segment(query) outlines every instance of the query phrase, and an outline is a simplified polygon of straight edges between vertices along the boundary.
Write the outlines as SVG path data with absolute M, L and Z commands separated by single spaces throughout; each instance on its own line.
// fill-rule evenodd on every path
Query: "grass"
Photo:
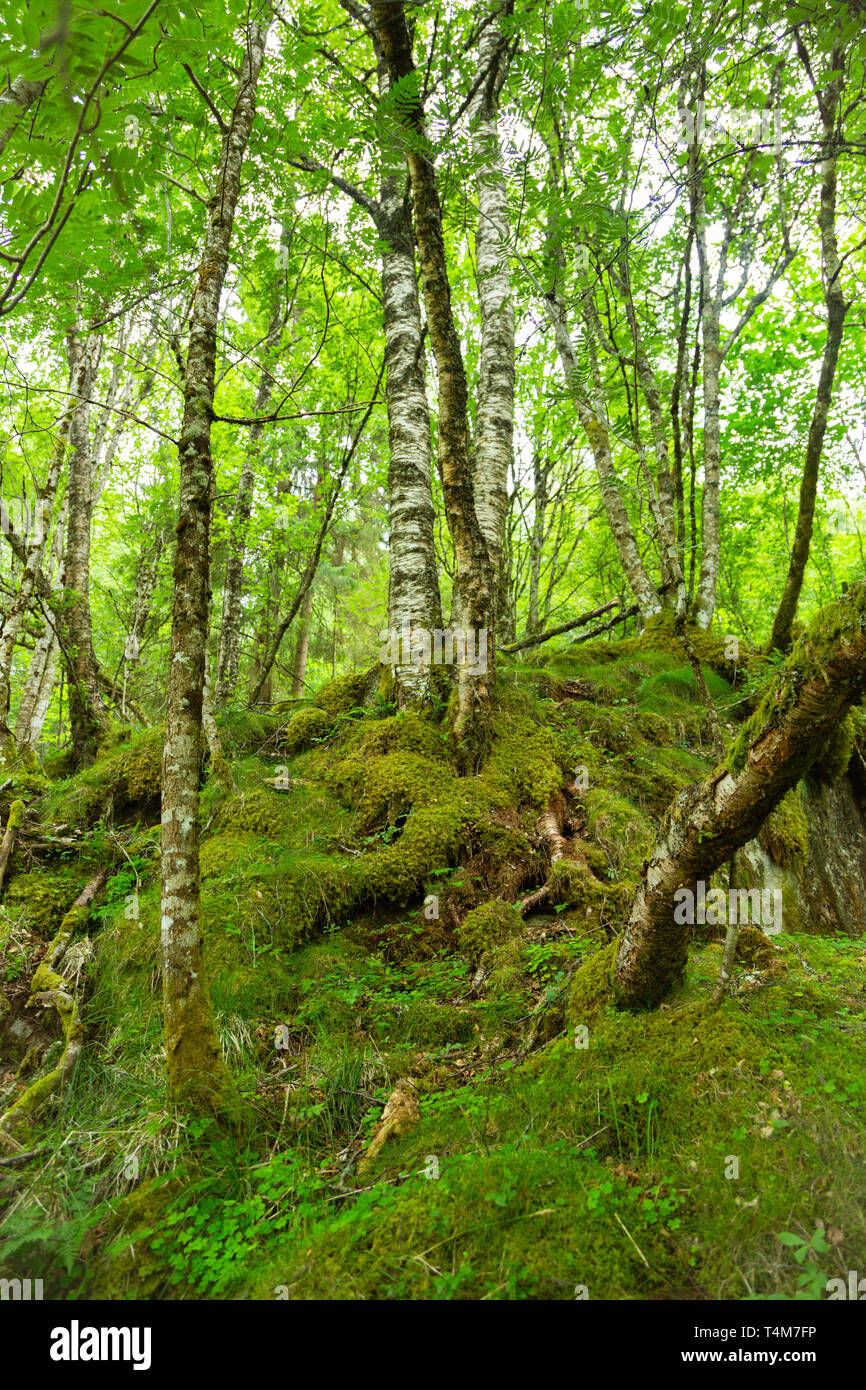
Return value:
M 570 1299 L 821 1297 L 822 1282 L 866 1266 L 863 1038 L 863 939 L 785 933 L 773 967 L 759 971 L 739 963 L 731 995 L 715 1015 L 705 1008 L 720 966 L 721 943 L 695 938 L 684 988 L 653 1014 L 625 1015 L 603 1007 L 584 1035 L 567 1025 L 565 1003 L 574 969 L 607 942 L 604 930 L 567 899 L 531 918 L 525 938 L 505 941 L 484 957 L 485 984 L 446 919 L 449 901 L 464 914 L 485 897 L 483 855 L 520 856 L 537 817 L 532 788 L 550 775 L 541 737 L 521 795 L 468 836 L 468 860 L 438 866 L 429 877 L 444 909 L 433 930 L 418 902 L 353 901 L 361 863 L 402 842 L 405 784 L 394 779 L 380 805 L 366 781 L 350 796 L 338 792 L 343 758 L 365 746 L 364 767 L 402 744 L 418 761 L 431 730 L 375 714 L 346 722 L 345 733 L 289 760 L 290 792 L 263 786 L 280 761 L 278 724 L 254 729 L 238 715 L 232 734 L 237 795 L 229 800 L 210 782 L 204 789 L 203 899 L 209 980 L 222 1048 L 246 1105 L 247 1125 L 227 1132 L 175 1112 L 165 1092 L 159 969 L 158 828 L 93 829 L 56 893 L 103 861 L 115 870 L 91 923 L 98 959 L 84 1007 L 89 1037 L 72 1085 L 32 1132 L 33 1160 L 0 1169 L 0 1273 L 32 1268 L 51 1297 Z M 589 854 L 613 885 L 632 881 L 667 799 L 711 765 L 703 711 L 670 655 L 578 649 L 504 670 L 496 788 L 508 786 L 510 718 L 544 731 L 562 769 L 581 761 L 590 775 L 579 826 Z M 413 1077 L 421 1118 L 363 1169 L 358 1167 L 395 1085 Z M 56 804 L 82 807 L 95 786 L 105 801 L 107 764 L 94 779 L 62 784 Z M 27 972 L 26 895 L 7 951 L 13 972 Z M 557 681 L 594 681 L 605 699 L 557 698 Z M 121 747 L 109 756 L 129 783 L 130 761 Z M 125 912 L 131 881 L 138 877 L 138 917 Z M 52 896 L 40 895 L 31 910 L 51 914 Z M 726 683 L 711 671 L 713 693 L 723 701 Z

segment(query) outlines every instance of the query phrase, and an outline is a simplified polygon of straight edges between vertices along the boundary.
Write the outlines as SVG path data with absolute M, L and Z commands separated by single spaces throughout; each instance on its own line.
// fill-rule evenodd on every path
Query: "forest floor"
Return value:
M 821 935 L 789 914 L 778 938 L 744 928 L 731 993 L 717 1012 L 707 1006 L 719 970 L 724 927 L 695 927 L 684 984 L 653 1014 L 615 1011 L 607 988 L 611 951 L 661 815 L 673 795 L 713 767 L 711 740 L 692 674 L 663 630 L 637 640 L 596 643 L 500 668 L 492 752 L 477 777 L 457 777 L 439 710 L 426 717 L 360 702 L 363 676 L 342 677 L 315 698 L 267 715 L 227 712 L 221 723 L 236 789 L 203 774 L 202 897 L 209 982 L 222 1044 L 247 1120 L 232 1127 L 181 1117 L 165 1088 L 159 962 L 159 792 L 161 729 L 119 736 L 88 771 L 66 778 L 61 758 L 0 788 L 0 811 L 25 798 L 26 817 L 0 917 L 0 1112 L 55 1066 L 64 1048 L 53 1008 L 32 1008 L 32 975 L 77 895 L 97 879 L 94 901 L 77 918 L 78 999 L 85 1040 L 72 1077 L 0 1145 L 0 1275 L 43 1278 L 45 1298 L 824 1299 L 827 1281 L 866 1267 L 866 1073 L 863 1068 L 866 945 L 862 937 Z M 748 694 L 707 637 L 704 670 L 728 728 L 749 710 Z M 793 800 L 766 823 L 761 843 L 779 863 L 796 864 L 804 832 Z

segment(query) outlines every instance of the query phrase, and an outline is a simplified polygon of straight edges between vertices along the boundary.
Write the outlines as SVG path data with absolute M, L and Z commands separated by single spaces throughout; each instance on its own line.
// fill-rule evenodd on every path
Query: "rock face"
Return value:
M 742 850 L 748 862 L 751 882 L 762 888 L 781 888 L 785 907 L 783 917 L 785 929 L 827 933 L 842 932 L 856 936 L 866 929 L 866 796 L 862 780 L 846 775 L 829 784 L 805 778 L 795 789 L 806 817 L 808 851 L 803 863 L 783 869 L 755 839 Z

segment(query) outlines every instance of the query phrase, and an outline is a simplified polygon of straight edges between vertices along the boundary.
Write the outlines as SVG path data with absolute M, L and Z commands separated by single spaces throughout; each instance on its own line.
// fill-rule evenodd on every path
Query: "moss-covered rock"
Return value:
M 486 954 L 510 939 L 520 939 L 525 933 L 525 926 L 519 910 L 513 905 L 494 899 L 470 911 L 458 929 L 458 938 L 461 951 L 474 963 L 479 962 Z
M 79 826 L 91 826 L 101 819 L 151 822 L 159 818 L 165 725 L 159 725 L 141 734 L 126 746 L 100 752 L 94 764 L 65 781 L 54 785 L 47 794 L 43 803 L 51 819 Z
M 835 731 L 821 756 L 813 767 L 813 772 L 822 781 L 829 785 L 845 774 L 851 761 L 858 732 L 858 726 L 852 710 Z
M 33 932 L 44 938 L 50 938 L 55 934 L 61 921 L 87 882 L 88 873 L 78 865 L 72 864 L 63 867 L 16 874 L 8 884 L 4 899 L 7 916 L 16 919 L 22 919 Z
M 364 706 L 371 688 L 371 676 L 370 672 L 360 673 L 351 672 L 336 678 L 320 690 L 315 697 L 315 705 L 326 711 L 330 715 L 334 717 Z M 378 680 L 378 670 L 375 674 Z
M 334 728 L 335 716 L 324 709 L 316 706 L 310 706 L 295 713 L 289 721 L 280 739 L 281 747 L 290 755 L 300 752 L 328 736 Z
M 566 1022 L 569 1029 L 584 1026 L 590 1029 L 614 999 L 614 973 L 617 945 L 615 941 L 609 943 L 590 957 L 576 972 L 570 990 L 565 1012 Z
M 803 869 L 807 863 L 809 852 L 808 824 L 798 788 L 794 787 L 786 795 L 765 821 L 758 836 L 759 843 L 780 867 L 786 869 Z
M 601 788 L 590 788 L 586 796 L 587 826 L 592 837 L 606 852 L 616 872 L 632 879 L 637 878 L 645 858 L 653 846 L 655 834 L 652 822 L 623 797 Z

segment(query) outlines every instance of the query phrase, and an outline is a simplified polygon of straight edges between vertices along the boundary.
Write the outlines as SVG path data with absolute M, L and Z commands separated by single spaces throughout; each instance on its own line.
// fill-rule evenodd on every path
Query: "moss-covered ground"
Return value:
M 309 703 L 265 717 L 229 712 L 220 721 L 237 788 L 230 796 L 202 767 L 202 903 L 210 990 L 225 1054 L 246 1103 L 247 1122 L 231 1130 L 180 1115 L 165 1093 L 158 949 L 160 730 L 118 739 L 87 772 L 60 780 L 58 765 L 19 788 L 32 820 L 74 828 L 76 847 L 15 855 L 0 918 L 0 1111 L 58 1062 L 61 1031 L 47 1048 L 25 1047 L 13 1025 L 42 952 L 85 883 L 107 871 L 84 926 L 96 949 L 79 1009 L 87 1040 L 71 1082 L 16 1135 L 15 1162 L 0 1165 L 0 1274 L 27 1266 L 51 1297 L 533 1299 L 823 1298 L 826 1280 L 866 1266 L 863 938 L 743 931 L 731 994 L 715 1013 L 707 1005 L 721 963 L 721 933 L 696 930 L 684 987 L 653 1014 L 621 1014 L 610 1005 L 610 963 L 642 863 L 669 799 L 713 766 L 712 741 L 694 680 L 663 625 L 639 641 L 600 643 L 502 664 L 492 753 L 477 777 L 459 778 L 440 719 L 368 703 L 365 677 L 344 677 Z M 733 734 L 753 702 L 706 633 L 699 653 L 723 722 Z M 801 805 L 793 793 L 765 825 L 761 844 L 781 868 L 802 866 L 806 851 Z M 410 1078 L 418 1112 L 363 1161 L 390 1095 Z M 552 867 L 538 817 L 553 806 L 568 852 Z M 517 905 L 547 882 L 548 894 L 522 913 Z M 822 775 L 840 775 L 837 747 Z

